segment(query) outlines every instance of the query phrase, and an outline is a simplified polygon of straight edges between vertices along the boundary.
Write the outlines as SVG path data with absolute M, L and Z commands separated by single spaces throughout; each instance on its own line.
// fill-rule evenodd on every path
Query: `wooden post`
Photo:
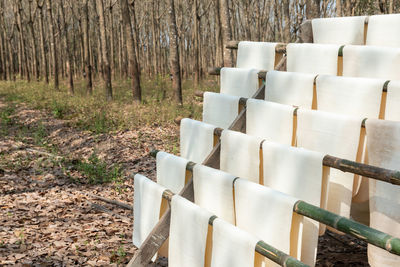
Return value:
M 300 25 L 298 40 L 298 43 L 313 43 L 313 36 L 312 25 L 311 20 L 307 20 Z

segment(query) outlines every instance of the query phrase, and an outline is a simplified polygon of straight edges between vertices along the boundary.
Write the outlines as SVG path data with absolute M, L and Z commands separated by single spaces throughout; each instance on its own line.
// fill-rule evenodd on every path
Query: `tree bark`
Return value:
M 158 43 L 160 43 L 156 40 L 158 40 L 156 33 L 156 23 L 155 18 L 156 20 L 155 13 L 155 2 L 158 0 L 152 0 L 152 4 L 151 21 L 151 25 L 152 45 L 152 62 L 154 75 L 160 74 L 159 73 L 160 71 L 158 67 L 159 57 L 157 57 L 157 51 Z
M 108 9 L 109 7 L 109 22 L 110 48 L 110 63 L 111 73 L 112 77 L 115 77 L 114 51 L 115 51 L 114 42 L 114 34 L 113 15 L 113 4 L 111 0 Z
M 194 58 L 194 84 L 196 88 L 199 84 L 200 75 L 199 60 L 200 55 L 199 48 L 199 26 L 198 5 L 198 1 L 194 0 L 192 10 L 193 14 L 192 15 L 194 22 L 193 35 L 194 35 L 193 39 L 194 51 L 193 60 Z
M 283 3 L 283 9 L 284 27 L 284 42 L 286 43 L 290 43 L 291 37 L 290 28 L 291 24 L 290 19 L 290 10 L 289 6 L 290 2 L 289 0 L 283 0 L 282 5 Z
M 173 89 L 175 93 L 175 100 L 178 104 L 183 105 L 182 92 L 181 72 L 180 70 L 178 40 L 178 35 L 176 23 L 175 9 L 175 5 L 174 0 L 168 0 L 169 5 L 168 9 L 169 15 L 169 44 L 170 70 L 172 74 L 173 84 Z
M 389 0 L 389 12 L 387 13 L 392 14 L 393 12 L 393 0 Z
M 228 42 L 231 41 L 232 37 L 232 31 L 230 25 L 230 16 L 229 11 L 228 0 L 218 0 L 220 5 L 220 17 L 223 46 L 223 55 L 224 61 L 223 65 L 226 67 L 233 67 L 233 55 L 232 50 L 228 49 L 225 47 Z
M 343 0 L 337 0 L 336 3 L 336 16 L 341 17 L 342 15 L 342 5 L 341 1 Z
M 7 59 L 6 34 L 6 25 L 4 24 L 5 25 L 0 25 L 0 47 L 1 47 L 0 51 L 1 55 L 0 54 L 1 62 L 1 66 L 2 72 L 1 70 L 2 78 L 0 78 L 0 79 L 7 80 L 7 69 L 8 71 L 7 65 L 9 64 Z M 1 23 L 5 22 L 4 19 L 4 1 L 0 1 L 0 21 Z
M 141 101 L 141 95 L 140 74 L 138 64 L 135 51 L 136 47 L 134 43 L 134 38 L 132 28 L 132 24 L 131 19 L 129 13 L 129 8 L 127 0 L 120 0 L 120 6 L 122 14 L 122 20 L 124 28 L 126 39 L 126 43 L 130 65 L 130 70 L 132 83 L 131 85 L 133 100 L 136 101 Z
M 22 0 L 18 0 L 15 7 L 15 11 L 17 23 L 18 33 L 19 31 L 20 51 L 20 75 L 22 76 L 24 71 L 24 73 L 29 83 L 30 81 L 30 74 L 27 57 L 27 53 L 26 49 L 24 29 L 22 23 Z
M 84 75 L 86 78 L 86 87 L 88 95 L 93 93 L 92 71 L 91 58 L 89 42 L 89 19 L 88 0 L 83 0 L 83 4 L 81 10 L 82 10 L 82 14 L 81 16 L 82 20 L 83 40 L 84 45 L 85 71 Z
M 97 6 L 97 11 L 99 18 L 100 37 L 101 45 L 101 55 L 104 74 L 105 86 L 105 91 L 107 100 L 112 100 L 112 92 L 111 73 L 109 53 L 109 46 L 107 41 L 106 30 L 104 11 L 104 7 L 103 0 L 96 0 Z
M 55 34 L 54 24 L 53 15 L 51 4 L 52 2 L 51 0 L 47 0 L 47 7 L 49 19 L 50 37 L 50 43 L 52 50 L 52 62 L 54 73 L 53 72 L 54 78 L 54 86 L 56 90 L 59 90 L 59 71 L 58 67 L 57 48 Z
M 44 0 L 37 0 L 37 7 L 39 11 L 39 20 L 40 40 L 40 45 L 42 60 L 41 64 L 42 70 L 42 77 L 44 74 L 45 81 L 48 85 L 49 81 L 48 64 L 46 55 L 45 46 L 44 27 L 43 8 L 44 4 Z
M 69 90 L 70 94 L 74 94 L 74 90 L 73 71 L 72 65 L 73 59 L 72 54 L 69 43 L 69 35 L 65 18 L 64 4 L 62 1 L 60 4 L 60 10 L 61 20 L 63 24 L 64 40 L 65 45 L 66 49 L 67 57 L 66 61 L 67 65 L 68 72 Z
M 39 63 L 38 55 L 37 50 L 37 42 L 35 34 L 34 25 L 34 17 L 33 17 L 35 14 L 32 15 L 32 1 L 34 0 L 29 0 L 29 10 L 28 24 L 31 32 L 32 38 L 32 44 L 33 62 L 33 66 L 34 66 L 33 70 L 35 74 L 36 81 L 39 81 L 40 78 Z

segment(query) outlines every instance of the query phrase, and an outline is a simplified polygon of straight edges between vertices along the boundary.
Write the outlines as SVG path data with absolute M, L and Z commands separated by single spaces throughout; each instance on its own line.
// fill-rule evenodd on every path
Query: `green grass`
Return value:
M 47 140 L 45 140 L 48 134 L 47 135 L 47 131 L 45 127 L 42 123 L 43 122 L 39 121 L 37 126 L 32 129 L 32 135 L 34 143 L 35 144 L 41 146 L 45 145 L 46 141 Z
M 87 161 L 78 161 L 74 162 L 75 167 L 81 174 L 87 178 L 88 183 L 93 184 L 99 184 L 111 182 L 117 182 L 121 179 L 122 175 L 122 170 L 121 166 L 113 165 L 115 166 L 107 166 L 107 163 L 99 159 L 96 153 L 93 153 Z
M 0 110 L 0 125 L 6 126 L 8 125 L 12 125 L 13 123 L 13 118 L 10 116 L 14 113 L 15 109 L 14 105 L 9 105 L 3 109 Z
M 159 76 L 151 79 L 142 77 L 142 94 L 143 98 L 141 103 L 133 103 L 132 98 L 132 93 L 130 89 L 130 80 L 113 80 L 114 101 L 107 102 L 105 98 L 102 81 L 97 79 L 94 84 L 94 92 L 92 96 L 86 95 L 85 82 L 81 80 L 75 81 L 75 95 L 69 95 L 65 82 L 61 83 L 59 92 L 53 89 L 52 84 L 48 85 L 42 82 L 29 82 L 22 80 L 14 82 L 0 81 L 0 96 L 3 100 L 16 103 L 21 102 L 27 103 L 31 108 L 48 110 L 55 118 L 71 120 L 71 125 L 97 133 L 104 133 L 116 130 L 127 129 L 133 129 L 143 126 L 164 126 L 173 123 L 173 119 L 180 116 L 201 119 L 201 105 L 194 95 L 195 90 L 191 81 L 183 81 L 183 92 L 184 106 L 177 106 L 173 100 L 173 93 L 169 77 Z M 217 87 L 215 79 L 204 82 L 198 89 L 206 91 L 216 91 Z M 7 119 L 9 115 L 2 115 L 2 121 Z

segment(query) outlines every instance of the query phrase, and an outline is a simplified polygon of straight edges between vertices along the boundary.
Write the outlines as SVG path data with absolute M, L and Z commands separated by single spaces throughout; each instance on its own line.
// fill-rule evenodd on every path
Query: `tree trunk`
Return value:
M 194 70 L 193 68 L 194 76 L 194 84 L 196 88 L 199 84 L 200 69 L 199 68 L 199 23 L 198 10 L 198 1 L 194 0 L 192 10 L 193 14 L 192 15 L 194 22 L 193 32 L 194 36 L 193 38 L 194 52 L 193 58 L 194 60 Z
M 64 41 L 66 49 L 67 56 L 66 60 L 68 72 L 69 88 L 69 90 L 70 94 L 74 94 L 74 90 L 73 73 L 72 63 L 73 61 L 72 54 L 69 43 L 69 35 L 65 18 L 64 4 L 62 1 L 60 4 L 60 11 L 61 19 L 63 26 L 64 37 Z
M 221 18 L 220 13 L 221 11 L 219 3 L 221 1 L 217 0 L 219 1 L 215 1 L 215 10 L 216 22 L 218 26 L 216 30 L 216 43 L 217 57 L 216 66 L 222 66 L 224 61 L 224 54 L 223 56 L 224 50 L 223 43 L 222 30 L 220 18 Z
M 176 22 L 175 9 L 175 5 L 174 0 L 168 0 L 169 8 L 168 6 L 169 16 L 169 47 L 170 53 L 169 51 L 170 63 L 170 70 L 172 73 L 173 85 L 173 89 L 175 93 L 175 99 L 178 104 L 183 105 L 182 92 L 182 88 L 180 68 L 179 59 L 178 36 Z
M 4 45 L 3 32 L 1 28 L 0 29 L 0 80 L 5 80 L 7 79 L 3 77 L 6 76 L 5 67 L 4 49 Z M 0 14 L 0 18 L 1 20 L 1 16 Z
M 7 59 L 6 34 L 6 26 L 5 24 L 1 26 L 0 27 L 0 47 L 1 47 L 0 51 L 1 55 L 0 56 L 1 60 L 2 78 L 3 80 L 7 80 L 7 72 L 8 70 L 7 65 L 9 64 Z M 0 1 L 0 22 L 3 23 L 4 21 L 4 1 Z
M 54 78 L 54 86 L 56 90 L 59 90 L 59 71 L 58 67 L 57 48 L 55 34 L 54 24 L 53 15 L 51 4 L 52 2 L 51 0 L 47 0 L 47 7 L 49 19 L 50 37 L 50 43 L 52 50 L 52 62 L 53 68 L 54 74 L 53 72 Z
M 342 15 L 342 5 L 341 1 L 343 0 L 337 0 L 336 3 L 336 16 L 341 17 Z
M 126 39 L 126 43 L 128 54 L 132 84 L 132 95 L 134 101 L 141 101 L 141 94 L 140 75 L 135 49 L 136 47 L 134 43 L 134 38 L 132 30 L 132 24 L 129 12 L 129 8 L 127 0 L 119 0 L 121 10 L 122 14 L 122 20 L 124 27 Z
M 40 78 L 39 63 L 38 55 L 37 50 L 37 43 L 34 28 L 34 19 L 32 15 L 32 1 L 34 0 L 29 0 L 29 10 L 28 8 L 29 13 L 29 17 L 28 25 L 29 25 L 32 37 L 32 43 L 33 63 L 33 70 L 35 74 L 36 81 L 39 81 Z
M 158 66 L 159 58 L 157 55 L 157 47 L 159 42 L 157 42 L 158 38 L 156 34 L 156 28 L 155 30 L 156 25 L 155 16 L 155 2 L 158 0 L 153 0 L 152 2 L 151 25 L 152 45 L 152 62 L 154 75 L 155 75 L 159 74 L 159 70 Z
M 30 81 L 30 74 L 28 64 L 26 46 L 24 37 L 25 37 L 24 31 L 22 23 L 22 0 L 18 0 L 18 3 L 16 3 L 15 10 L 16 17 L 19 35 L 20 47 L 20 73 L 21 77 L 23 72 L 24 72 L 29 83 Z
M 38 13 L 39 15 L 39 20 L 40 40 L 40 45 L 42 60 L 41 64 L 42 70 L 42 77 L 44 74 L 45 81 L 48 85 L 49 81 L 49 76 L 48 65 L 45 48 L 44 26 L 43 9 L 44 4 L 44 0 L 37 0 L 37 7 L 39 11 Z
M 104 7 L 103 0 L 96 0 L 97 6 L 97 11 L 99 18 L 100 39 L 101 43 L 101 55 L 104 74 L 105 86 L 105 91 L 107 99 L 108 100 L 112 100 L 112 92 L 111 73 L 109 53 L 109 46 L 107 41 L 106 30 L 104 11 Z
M 91 58 L 89 42 L 89 19 L 88 0 L 83 0 L 83 4 L 81 9 L 82 11 L 82 19 L 83 41 L 84 45 L 85 71 L 84 75 L 86 78 L 87 82 L 86 86 L 88 95 L 93 93 L 92 71 Z
M 228 49 L 225 47 L 228 42 L 232 39 L 232 31 L 230 25 L 230 16 L 229 11 L 228 0 L 218 0 L 220 4 L 220 12 L 219 10 L 220 15 L 221 29 L 222 37 L 223 43 L 222 41 L 223 49 L 223 55 L 224 61 L 223 65 L 226 67 L 233 67 L 233 55 L 232 50 Z
M 110 38 L 110 63 L 111 73 L 112 77 L 115 77 L 114 51 L 115 51 L 114 42 L 114 34 L 113 15 L 113 5 L 112 1 L 110 1 L 109 10 L 109 32 Z
M 10 67 L 9 71 L 10 75 L 10 79 L 12 79 L 15 83 L 16 79 L 15 71 L 16 65 L 14 58 L 13 49 L 11 47 L 13 46 L 11 40 L 13 36 L 13 34 L 9 39 L 7 43 L 8 43 L 7 48 L 8 48 L 8 52 L 10 60 Z
M 320 0 L 306 0 L 306 15 L 307 19 L 311 19 L 320 17 Z
M 284 27 L 284 42 L 286 43 L 290 43 L 291 37 L 290 28 L 291 24 L 290 19 L 290 11 L 289 7 L 290 1 L 288 0 L 283 0 L 282 5 L 283 3 L 283 9 Z

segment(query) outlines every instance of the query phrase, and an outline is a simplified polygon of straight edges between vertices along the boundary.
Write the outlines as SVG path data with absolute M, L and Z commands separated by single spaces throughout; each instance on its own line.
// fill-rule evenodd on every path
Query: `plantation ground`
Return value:
M 168 80 L 162 80 L 157 83 L 146 81 L 144 102 L 140 105 L 130 103 L 128 87 L 123 83 L 115 83 L 115 100 L 111 103 L 104 103 L 101 91 L 96 91 L 93 97 L 84 96 L 83 85 L 77 84 L 77 96 L 68 96 L 64 87 L 61 92 L 55 92 L 44 84 L 19 82 L 15 83 L 0 82 L 0 265 L 50 266 L 77 265 L 107 266 L 126 264 L 136 251 L 131 242 L 133 221 L 132 211 L 97 200 L 93 195 L 101 196 L 133 205 L 133 184 L 132 173 L 141 173 L 155 179 L 155 160 L 147 154 L 154 148 L 178 154 L 179 148 L 178 142 L 179 128 L 172 120 L 179 116 L 201 119 L 201 101 L 193 96 L 193 89 L 184 89 L 185 102 L 184 107 L 177 107 L 172 103 Z M 319 242 L 318 266 L 366 266 L 366 244 L 348 237 L 327 233 Z M 200 89 L 213 91 L 216 87 L 213 80 Z M 167 92 L 166 98 L 162 100 L 163 91 Z

